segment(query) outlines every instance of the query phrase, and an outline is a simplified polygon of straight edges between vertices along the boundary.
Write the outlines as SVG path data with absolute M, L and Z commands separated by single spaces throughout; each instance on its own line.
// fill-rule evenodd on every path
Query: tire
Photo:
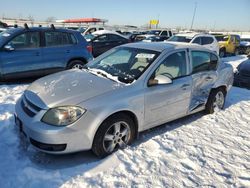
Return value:
M 120 148 L 124 148 L 127 145 L 131 144 L 132 142 L 135 138 L 135 125 L 133 121 L 130 117 L 125 114 L 121 113 L 121 114 L 114 115 L 105 120 L 98 129 L 95 135 L 92 147 L 92 151 L 99 157 L 102 158 L 112 153 Z
M 82 69 L 85 64 L 83 61 L 79 60 L 74 60 L 70 61 L 67 67 L 67 69 L 76 69 L 74 68 Z
M 239 50 L 240 49 L 236 48 L 234 54 L 235 56 L 239 55 Z
M 220 110 L 224 108 L 226 93 L 226 92 L 223 88 L 219 88 L 217 89 L 213 89 L 210 94 L 207 102 L 206 105 L 205 111 L 207 114 L 211 114 L 215 112 L 216 111 Z
M 221 58 L 225 57 L 226 53 L 226 51 L 223 47 L 221 50 L 220 48 L 219 55 L 220 59 Z
M 245 51 L 246 56 L 247 55 L 250 55 L 250 46 L 248 46 Z

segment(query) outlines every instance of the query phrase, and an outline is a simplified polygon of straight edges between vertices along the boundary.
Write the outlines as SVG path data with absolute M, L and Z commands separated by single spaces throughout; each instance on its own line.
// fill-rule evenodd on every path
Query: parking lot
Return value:
M 25 83 L 1 85 L 0 88 L 0 119 L 1 123 L 0 132 L 0 175 L 1 179 L 0 183 L 0 187 L 70 187 L 74 186 L 78 187 L 103 186 L 118 187 L 137 186 L 156 187 L 154 186 L 175 187 L 190 186 L 207 187 L 211 186 L 222 187 L 226 186 L 241 187 L 250 187 L 249 173 L 250 165 L 249 161 L 250 157 L 249 152 L 250 147 L 249 143 L 250 91 L 242 88 L 233 87 L 227 97 L 225 109 L 210 115 L 206 115 L 199 113 L 158 127 L 140 134 L 139 138 L 130 146 L 118 151 L 104 159 L 98 159 L 89 151 L 61 156 L 45 154 L 36 150 L 30 145 L 25 140 L 15 125 L 13 116 L 15 103 L 29 84 Z M 245 56 L 224 58 L 223 61 L 231 64 L 234 66 L 245 60 Z

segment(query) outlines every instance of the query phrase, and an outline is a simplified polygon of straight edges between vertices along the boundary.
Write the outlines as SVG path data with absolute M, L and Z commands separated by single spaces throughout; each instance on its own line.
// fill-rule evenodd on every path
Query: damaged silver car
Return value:
M 131 143 L 136 137 L 138 133 L 145 130 L 193 113 L 205 110 L 208 114 L 223 108 L 226 95 L 233 83 L 233 71 L 231 66 L 221 62 L 217 54 L 199 45 L 168 42 L 164 43 L 132 43 L 117 47 L 105 53 L 86 65 L 83 70 L 69 70 L 44 77 L 31 84 L 18 101 L 15 108 L 16 112 L 16 123 L 34 147 L 44 152 L 60 154 L 92 149 L 97 156 L 103 157 Z

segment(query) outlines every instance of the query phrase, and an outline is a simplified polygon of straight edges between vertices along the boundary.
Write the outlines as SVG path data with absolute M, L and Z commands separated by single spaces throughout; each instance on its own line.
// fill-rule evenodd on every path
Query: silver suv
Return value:
M 97 156 L 103 157 L 124 146 L 131 143 L 136 137 L 139 132 L 190 114 L 204 110 L 208 113 L 212 113 L 216 110 L 223 108 L 226 95 L 233 82 L 233 72 L 231 66 L 221 63 L 217 54 L 198 45 L 189 45 L 174 43 L 142 43 L 132 43 L 117 47 L 107 52 L 86 65 L 84 70 L 71 70 L 58 73 L 37 80 L 26 90 L 16 105 L 16 123 L 31 143 L 38 149 L 50 153 L 67 153 L 92 149 Z

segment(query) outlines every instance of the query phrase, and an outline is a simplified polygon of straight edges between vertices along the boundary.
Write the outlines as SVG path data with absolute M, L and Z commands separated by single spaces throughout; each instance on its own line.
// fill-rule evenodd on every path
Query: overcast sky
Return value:
M 160 27 L 168 27 L 172 28 L 177 27 L 181 27 L 190 28 L 195 5 L 197 1 L 197 9 L 193 28 L 198 29 L 214 29 L 241 30 L 250 31 L 250 0 L 90 0 L 86 1 L 80 0 L 39 0 L 15 0 L 5 1 L 1 0 L 0 11 L 0 17 L 5 17 L 26 18 L 30 15 L 34 17 L 37 20 L 45 21 L 49 17 L 53 16 L 57 19 L 79 18 L 92 17 L 107 19 L 109 24 L 118 24 L 120 25 L 127 24 L 140 26 L 148 23 L 150 19 L 160 19 Z

